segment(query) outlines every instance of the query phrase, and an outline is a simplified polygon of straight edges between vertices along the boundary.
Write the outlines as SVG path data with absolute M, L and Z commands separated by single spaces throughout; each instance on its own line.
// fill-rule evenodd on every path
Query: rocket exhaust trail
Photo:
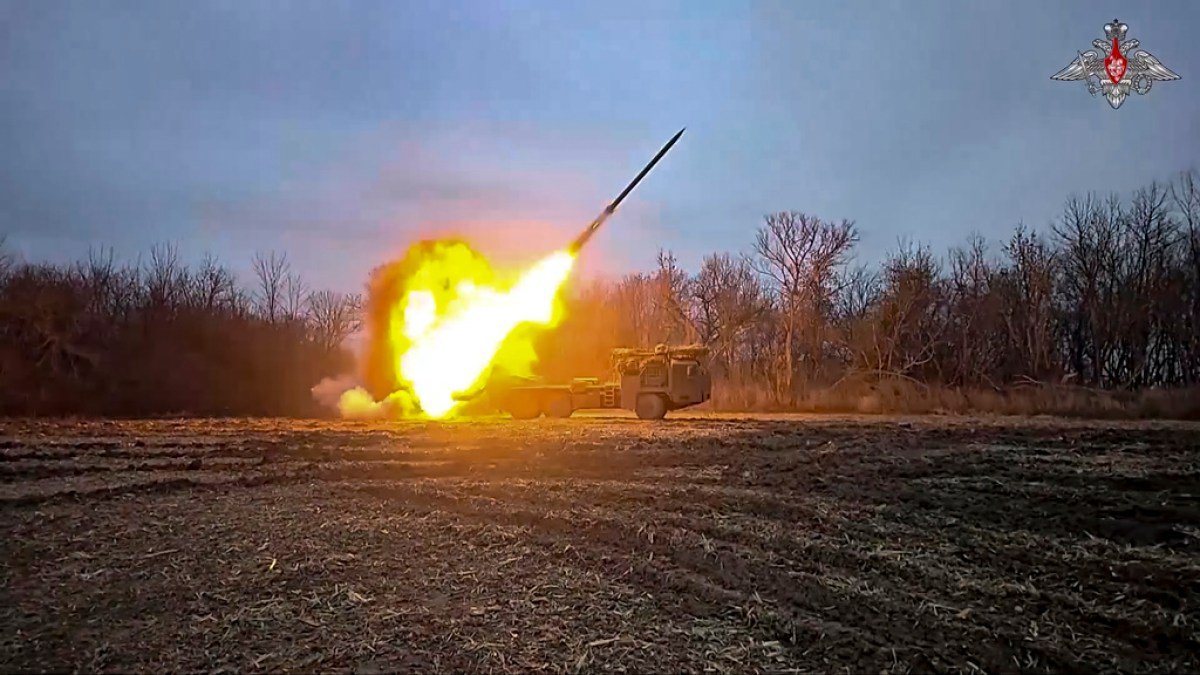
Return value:
M 623 200 L 638 184 L 679 139 L 687 128 L 683 128 L 672 137 L 624 189 L 592 222 L 569 246 L 568 251 L 574 256 L 590 239 L 603 223 L 612 215 Z

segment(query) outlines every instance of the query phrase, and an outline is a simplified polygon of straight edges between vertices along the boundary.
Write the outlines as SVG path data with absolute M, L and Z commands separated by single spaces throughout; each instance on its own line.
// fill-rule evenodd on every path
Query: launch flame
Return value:
M 476 285 L 468 281 L 461 282 L 456 289 L 458 296 L 439 313 L 434 293 L 427 289 L 409 290 L 403 310 L 402 329 L 412 345 L 397 357 L 397 378 L 408 384 L 424 412 L 432 417 L 444 417 L 457 407 L 456 396 L 478 387 L 508 335 L 521 323 L 549 324 L 553 318 L 554 300 L 573 264 L 573 257 L 564 252 L 557 252 L 545 258 L 524 274 L 514 286 L 506 291 Z
M 404 415 L 443 418 L 453 415 L 463 404 L 464 396 L 481 388 L 495 365 L 510 372 L 525 373 L 537 358 L 527 336 L 513 334 L 523 324 L 550 326 L 558 321 L 556 297 L 571 271 L 575 256 L 565 250 L 549 254 L 508 284 L 498 280 L 488 261 L 460 241 L 425 242 L 413 248 L 392 274 L 382 279 L 374 301 L 385 305 L 372 318 L 381 325 L 374 327 L 386 353 L 381 365 L 391 369 L 389 380 L 395 388 L 380 404 L 360 388 L 344 393 L 338 405 L 344 416 L 379 415 L 385 405 Z

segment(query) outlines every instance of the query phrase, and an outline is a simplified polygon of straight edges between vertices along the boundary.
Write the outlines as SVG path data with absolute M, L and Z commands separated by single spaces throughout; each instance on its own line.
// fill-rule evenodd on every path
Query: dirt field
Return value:
M 124 422 L 0 422 L 0 531 L 4 543 L 0 608 L 0 670 L 244 670 L 725 671 L 1200 671 L 1200 426 L 921 418 L 797 418 L 681 418 L 655 424 L 620 418 L 393 425 L 249 420 Z

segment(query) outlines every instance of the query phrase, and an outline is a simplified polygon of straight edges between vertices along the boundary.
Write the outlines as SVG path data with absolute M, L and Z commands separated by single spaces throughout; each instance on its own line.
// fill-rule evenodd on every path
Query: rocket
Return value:
M 684 128 L 674 135 L 611 203 L 607 205 L 604 209 L 578 237 L 569 246 L 568 251 L 574 256 L 589 240 L 599 228 L 615 211 L 624 198 L 628 195 L 680 138 L 686 129 Z

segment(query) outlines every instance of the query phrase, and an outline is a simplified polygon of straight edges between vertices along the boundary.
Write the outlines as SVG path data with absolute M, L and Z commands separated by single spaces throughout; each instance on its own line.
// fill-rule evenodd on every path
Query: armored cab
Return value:
M 658 345 L 653 350 L 619 349 L 613 351 L 614 366 L 619 377 L 621 402 L 620 407 L 635 411 L 640 419 L 662 419 L 667 412 L 708 401 L 711 393 L 711 379 L 703 361 L 709 351 L 703 346 L 673 347 Z

